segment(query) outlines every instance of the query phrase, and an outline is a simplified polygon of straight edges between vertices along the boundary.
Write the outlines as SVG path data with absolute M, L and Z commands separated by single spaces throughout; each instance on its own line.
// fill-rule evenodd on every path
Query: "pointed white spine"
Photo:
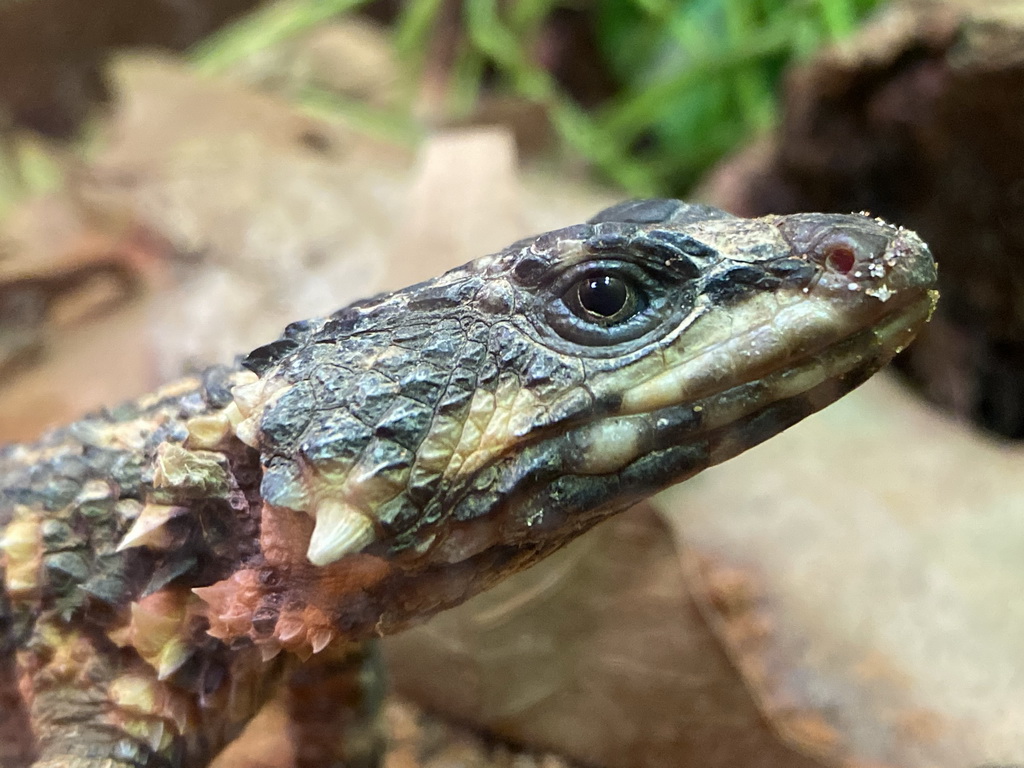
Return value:
M 315 507 L 315 524 L 307 552 L 307 558 L 314 565 L 325 566 L 362 549 L 374 541 L 376 536 L 372 520 L 365 514 L 341 501 L 325 501 Z
M 237 406 L 242 415 L 248 417 L 261 405 L 265 395 L 266 382 L 258 379 L 251 382 L 234 386 L 231 391 L 234 402 Z
M 133 547 L 150 546 L 159 547 L 167 543 L 163 538 L 161 529 L 170 520 L 188 511 L 186 507 L 154 504 L 148 503 L 143 508 L 136 520 L 117 546 L 116 551 L 120 552 Z

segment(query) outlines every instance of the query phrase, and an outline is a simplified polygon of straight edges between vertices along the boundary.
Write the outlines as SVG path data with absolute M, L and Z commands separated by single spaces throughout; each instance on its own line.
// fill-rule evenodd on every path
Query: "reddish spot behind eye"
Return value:
M 842 245 L 836 245 L 829 248 L 826 253 L 826 259 L 829 266 L 836 271 L 844 274 L 848 273 L 854 268 L 856 261 L 856 255 L 851 247 Z

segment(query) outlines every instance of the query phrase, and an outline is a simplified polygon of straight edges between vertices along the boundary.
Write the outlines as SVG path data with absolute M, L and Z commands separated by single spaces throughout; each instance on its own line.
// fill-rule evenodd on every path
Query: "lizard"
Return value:
M 525 239 L 426 282 L 352 304 L 328 316 L 290 324 L 281 337 L 239 359 L 51 432 L 34 444 L 0 449 L 0 730 L 3 768 L 197 768 L 208 764 L 277 689 L 283 690 L 301 765 L 375 766 L 382 750 L 374 715 L 381 694 L 373 640 L 429 618 L 543 558 L 610 515 L 767 439 L 858 386 L 908 344 L 935 307 L 936 265 L 927 247 L 915 233 L 864 214 L 798 214 L 747 219 L 704 205 L 652 198 L 620 203 L 579 224 Z

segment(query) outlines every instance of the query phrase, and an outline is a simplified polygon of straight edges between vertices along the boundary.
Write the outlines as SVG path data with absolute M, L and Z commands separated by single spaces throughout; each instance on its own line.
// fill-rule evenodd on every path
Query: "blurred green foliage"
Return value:
M 779 79 L 787 63 L 807 56 L 825 44 L 848 35 L 882 0 L 593 0 L 589 4 L 567 0 L 462 0 L 461 33 L 456 40 L 446 104 L 449 117 L 460 120 L 472 115 L 486 86 L 543 105 L 565 147 L 586 159 L 597 172 L 632 194 L 681 193 L 724 154 L 775 124 Z M 613 97 L 597 108 L 584 111 L 541 65 L 533 53 L 553 13 L 566 8 L 587 13 L 603 60 L 595 63 L 613 76 L 619 86 Z M 208 42 L 195 56 L 201 68 L 212 72 L 229 65 L 233 58 L 363 4 L 363 0 L 289 0 L 270 6 Z M 422 73 L 446 0 L 408 0 L 394 27 L 394 45 L 415 79 Z M 380 125 L 396 125 L 395 115 L 376 121 Z M 373 124 L 364 110 L 356 110 L 366 124 Z
M 471 120 L 485 92 L 498 91 L 543 106 L 564 150 L 583 158 L 600 176 L 634 195 L 683 194 L 717 159 L 775 124 L 779 81 L 787 63 L 806 57 L 825 44 L 848 35 L 882 0 L 463 0 L 456 8 L 460 23 L 449 41 L 455 62 L 448 72 L 443 109 L 448 120 Z M 215 74 L 231 70 L 232 65 L 368 4 L 366 0 L 281 0 L 265 5 L 192 49 L 189 59 L 200 72 Z M 542 64 L 538 52 L 554 14 L 568 10 L 589 24 L 599 52 L 593 65 L 615 81 L 614 95 L 596 107 L 585 110 Z M 456 0 L 407 0 L 392 27 L 394 47 L 408 72 L 411 94 L 437 48 L 439 21 Z M 387 139 L 414 143 L 427 130 L 414 119 L 411 108 L 386 111 L 311 88 L 298 95 L 307 110 L 342 116 Z M 0 142 L 0 210 L 27 191 L 52 186 L 54 171 L 33 152 L 20 152 Z
M 64 180 L 59 162 L 50 149 L 34 137 L 17 138 L 13 135 L 0 131 L 0 223 L 21 200 L 30 195 L 44 194 L 59 188 Z M 5 255 L 0 251 L 0 259 Z
M 509 4 L 503 15 L 496 0 L 467 0 L 463 6 L 467 41 L 461 56 L 473 64 L 457 68 L 452 92 L 462 98 L 479 92 L 479 75 L 486 61 L 498 70 L 506 87 L 517 95 L 545 104 L 562 140 L 606 176 L 632 194 L 679 193 L 689 187 L 717 160 L 745 140 L 771 127 L 776 119 L 776 100 L 781 74 L 787 64 L 853 32 L 858 21 L 877 6 L 880 0 L 599 0 L 592 5 L 593 23 L 604 65 L 615 76 L 621 88 L 609 102 L 586 114 L 528 56 L 548 15 L 566 3 L 555 0 L 526 0 Z M 424 0 L 410 3 L 405 23 L 416 17 L 415 33 L 398 36 L 407 55 L 424 43 L 426 6 L 437 7 L 437 0 Z
M 669 0 L 602 0 L 597 7 L 596 20 L 599 41 L 607 63 L 623 85 L 622 93 L 594 116 L 595 130 L 618 150 L 618 163 L 631 165 L 648 186 L 645 190 L 611 166 L 601 165 L 603 170 L 638 192 L 668 187 L 677 190 L 693 183 L 712 163 L 746 139 L 770 128 L 775 122 L 778 84 L 787 63 L 807 56 L 826 43 L 853 32 L 857 20 L 878 5 L 877 0 L 755 0 L 690 0 L 682 3 Z

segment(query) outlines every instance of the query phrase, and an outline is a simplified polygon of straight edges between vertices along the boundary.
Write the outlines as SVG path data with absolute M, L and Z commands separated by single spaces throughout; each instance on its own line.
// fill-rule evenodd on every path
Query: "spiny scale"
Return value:
M 373 522 L 366 514 L 341 501 L 327 500 L 316 506 L 314 512 L 315 524 L 306 555 L 313 565 L 322 566 L 336 561 L 349 554 L 360 551 L 375 540 Z

